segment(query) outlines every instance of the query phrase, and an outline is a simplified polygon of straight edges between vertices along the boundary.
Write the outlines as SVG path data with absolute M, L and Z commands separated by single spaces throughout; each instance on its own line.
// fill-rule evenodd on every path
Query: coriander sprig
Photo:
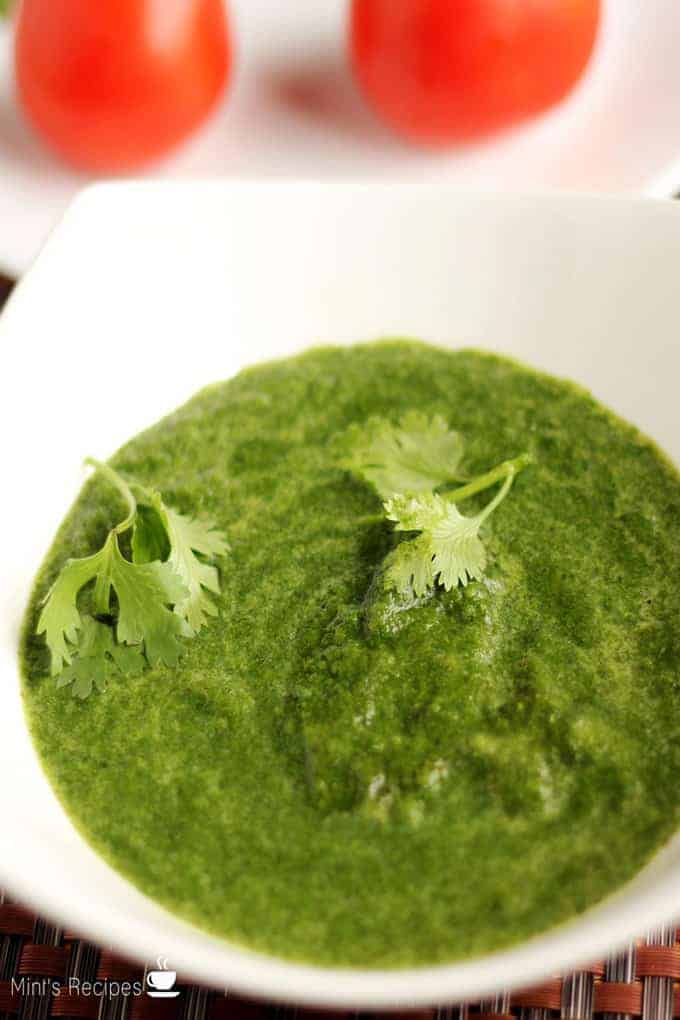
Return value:
M 485 548 L 479 536 L 480 527 L 507 495 L 516 475 L 518 462 L 524 466 L 526 458 L 517 458 L 502 465 L 459 490 L 449 494 L 427 493 L 412 497 L 397 494 L 383 504 L 387 519 L 395 523 L 395 531 L 419 532 L 418 537 L 398 545 L 387 567 L 387 579 L 399 592 L 412 591 L 419 596 L 439 582 L 447 591 L 459 584 L 465 587 L 469 580 L 479 579 L 483 574 L 487 561 Z M 501 478 L 505 479 L 498 492 L 481 511 L 469 518 L 458 511 L 457 502 L 494 484 Z
M 139 669 L 139 663 L 175 665 L 183 651 L 182 638 L 194 636 L 218 610 L 206 592 L 220 593 L 218 571 L 212 560 L 227 553 L 229 545 L 213 523 L 182 515 L 166 504 L 158 491 L 125 480 L 110 466 L 88 458 L 88 462 L 118 490 L 128 509 L 123 520 L 112 526 L 101 549 L 89 557 L 67 560 L 47 595 L 37 625 L 37 634 L 44 634 L 51 658 L 51 674 L 60 677 L 59 686 L 71 683 L 78 697 L 88 696 L 93 684 L 100 688 L 115 671 L 129 676 Z M 80 592 L 91 584 L 94 616 L 82 615 L 78 605 Z M 121 551 L 119 537 L 132 529 L 132 560 L 126 558 Z
M 118 491 L 128 508 L 128 513 L 125 519 L 111 529 L 116 533 L 122 534 L 133 526 L 137 509 L 137 501 L 129 484 L 110 466 L 91 457 L 86 457 L 84 463 L 88 466 L 92 467 L 104 477 Z
M 364 433 L 355 425 L 348 433 L 350 452 L 343 463 L 359 477 L 371 484 L 383 501 L 383 514 L 362 516 L 359 523 L 372 523 L 387 519 L 395 524 L 395 531 L 418 534 L 397 546 L 386 558 L 384 572 L 386 584 L 400 592 L 421 595 L 439 583 L 447 590 L 482 577 L 487 561 L 486 551 L 479 535 L 481 526 L 506 497 L 517 474 L 532 461 L 526 453 L 500 464 L 457 488 L 444 492 L 435 491 L 458 477 L 464 448 L 461 434 L 449 430 L 442 418 L 429 419 L 412 413 L 403 417 L 398 426 L 377 418 L 370 419 Z M 459 503 L 501 482 L 498 492 L 482 510 L 469 518 L 458 510 Z M 451 463 L 446 462 L 447 450 L 452 453 Z
M 445 483 L 461 480 L 459 465 L 463 455 L 463 440 L 460 434 L 450 429 L 442 417 L 436 416 L 430 419 L 417 410 L 404 415 L 397 426 L 379 417 L 372 417 L 362 426 L 351 426 L 345 438 L 347 453 L 342 465 L 370 484 L 382 498 L 386 499 L 396 492 L 412 493 L 433 490 Z

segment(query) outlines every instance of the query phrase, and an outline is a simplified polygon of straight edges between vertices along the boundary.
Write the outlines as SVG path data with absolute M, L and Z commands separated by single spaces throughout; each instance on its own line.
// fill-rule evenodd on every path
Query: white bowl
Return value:
M 632 936 L 680 914 L 680 840 L 674 840 L 632 885 L 572 923 L 505 952 L 458 964 L 402 971 L 333 971 L 297 965 L 252 953 L 205 934 L 155 905 L 101 861 L 74 830 L 40 771 L 22 716 L 17 665 L 18 630 L 32 578 L 81 478 L 84 454 L 106 457 L 123 441 L 183 400 L 202 384 L 231 375 L 243 365 L 322 341 L 348 342 L 388 334 L 407 334 L 441 342 L 476 344 L 513 354 L 550 371 L 575 378 L 658 440 L 680 462 L 677 382 L 680 375 L 680 209 L 666 201 L 582 197 L 482 197 L 433 186 L 296 183 L 97 186 L 77 199 L 0 318 L 1 383 L 0 416 L 5 487 L 0 510 L 0 806 L 0 879 L 19 897 L 91 936 L 141 958 L 167 957 L 172 968 L 212 983 L 299 1002 L 372 1007 L 452 1001 L 531 981 L 603 954 Z
M 680 190 L 680 61 L 676 56 L 680 33 L 680 4 L 675 0 L 604 0 L 603 24 L 594 57 L 583 79 L 565 102 L 517 130 L 475 144 L 435 153 L 407 147 L 383 128 L 362 103 L 348 70 L 345 43 L 348 0 L 228 0 L 236 31 L 237 57 L 234 87 L 209 124 L 168 160 L 150 171 L 167 179 L 211 177 L 296 176 L 390 176 L 498 190 L 547 189 L 583 189 L 668 195 Z M 10 28 L 0 23 L 0 267 L 18 274 L 25 269 L 55 221 L 86 179 L 54 159 L 31 133 L 15 104 Z

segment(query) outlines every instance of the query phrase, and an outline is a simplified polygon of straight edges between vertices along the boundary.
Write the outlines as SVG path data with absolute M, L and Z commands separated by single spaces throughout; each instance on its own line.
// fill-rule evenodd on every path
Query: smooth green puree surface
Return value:
M 138 679 L 120 679 L 81 703 L 49 678 L 44 639 L 33 637 L 39 601 L 66 558 L 96 551 L 123 509 L 114 489 L 98 475 L 86 484 L 47 557 L 28 612 L 23 649 L 25 698 L 32 734 L 48 774 L 71 817 L 92 845 L 139 888 L 182 916 L 239 944 L 297 960 L 366 967 L 431 964 L 499 949 L 572 917 L 629 880 L 676 828 L 680 799 L 680 477 L 655 446 L 576 387 L 498 357 L 473 351 L 451 352 L 412 342 L 387 342 L 345 349 L 328 348 L 257 367 L 207 389 L 118 452 L 111 462 L 124 476 L 157 487 L 179 511 L 210 515 L 227 534 L 232 550 L 221 566 L 220 616 L 187 645 L 179 667 L 150 669 Z M 465 471 L 471 476 L 528 450 L 535 458 L 482 530 L 489 561 L 485 579 L 410 606 L 372 584 L 382 559 L 400 537 L 389 523 L 369 519 L 381 509 L 374 491 L 338 466 L 344 430 L 377 414 L 395 422 L 412 409 L 442 416 L 466 438 Z M 486 492 L 461 507 L 468 514 L 489 499 Z

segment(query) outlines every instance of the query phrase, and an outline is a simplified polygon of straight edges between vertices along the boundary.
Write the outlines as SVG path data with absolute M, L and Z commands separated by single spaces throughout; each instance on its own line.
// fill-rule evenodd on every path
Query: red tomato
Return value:
M 212 110 L 231 72 L 231 47 L 222 0 L 23 0 L 19 10 L 15 49 L 18 90 L 24 108 L 35 127 L 52 148 L 69 161 L 85 169 L 104 172 L 126 170 L 162 156 L 194 130 Z
M 596 38 L 600 12 L 600 0 L 353 0 L 350 42 L 355 73 L 366 98 L 387 123 L 410 140 L 435 145 L 473 140 L 521 121 L 561 100 L 577 81 L 586 66 Z

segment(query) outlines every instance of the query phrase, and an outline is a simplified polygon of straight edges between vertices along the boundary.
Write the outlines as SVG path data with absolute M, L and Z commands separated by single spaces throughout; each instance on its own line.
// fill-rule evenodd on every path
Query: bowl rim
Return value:
M 502 951 L 455 963 L 399 969 L 332 968 L 298 963 L 246 949 L 224 939 L 213 937 L 154 903 L 153 907 L 168 919 L 182 935 L 166 937 L 163 951 L 171 954 L 174 969 L 187 975 L 181 959 L 188 939 L 198 938 L 190 967 L 190 976 L 213 987 L 221 985 L 259 1000 L 268 999 L 303 1006 L 325 1008 L 343 1007 L 368 1011 L 395 1008 L 433 1007 L 471 1000 L 496 993 L 527 988 L 555 975 L 585 968 L 622 949 L 649 929 L 656 929 L 680 922 L 680 876 L 658 881 L 645 891 L 631 891 L 641 876 L 665 854 L 680 850 L 680 832 L 664 847 L 635 879 L 593 908 L 562 925 Z M 106 944 L 123 956 L 144 963 L 157 955 L 158 937 L 149 926 L 130 925 L 127 913 L 114 905 L 103 923 L 89 905 L 65 900 L 49 886 L 36 894 L 29 879 L 12 877 L 5 887 L 18 899 L 41 915 L 57 919 L 67 928 L 98 944 Z

